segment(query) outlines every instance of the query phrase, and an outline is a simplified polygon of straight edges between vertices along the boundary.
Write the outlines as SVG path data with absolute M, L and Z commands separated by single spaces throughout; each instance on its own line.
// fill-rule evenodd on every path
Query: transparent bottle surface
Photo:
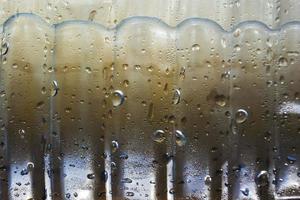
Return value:
M 209 1 L 151 1 L 101 1 L 75 2 L 61 1 L 57 2 L 43 1 L 38 2 L 0 1 L 0 37 L 1 41 L 0 86 L 1 121 L 0 199 L 24 200 L 33 199 L 78 199 L 82 200 L 99 199 L 214 199 L 300 199 L 299 147 L 300 131 L 299 121 L 300 67 L 300 29 L 298 1 Z

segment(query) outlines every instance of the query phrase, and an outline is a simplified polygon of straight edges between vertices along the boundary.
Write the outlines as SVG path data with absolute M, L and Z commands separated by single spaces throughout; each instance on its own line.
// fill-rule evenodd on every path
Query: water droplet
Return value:
M 104 170 L 105 171 L 102 171 L 101 175 L 101 179 L 104 183 L 105 182 L 108 180 L 108 174 L 106 170 Z
M 280 59 L 279 57 L 278 63 L 280 67 L 284 67 L 288 66 L 288 62 L 286 58 L 285 57 L 281 57 Z
M 176 144 L 179 146 L 184 146 L 185 145 L 187 141 L 185 136 L 180 130 L 176 130 L 175 133 L 176 140 Z
M 86 66 L 85 71 L 90 74 L 92 71 L 90 67 L 87 67 Z
M 1 55 L 3 56 L 7 54 L 9 49 L 9 44 L 6 42 L 5 41 L 2 45 L 1 50 Z
M 13 69 L 17 69 L 18 67 L 18 66 L 15 62 L 12 66 Z
M 239 190 L 241 191 L 243 195 L 248 196 L 249 194 L 249 189 L 247 188 Z
M 27 165 L 27 169 L 28 171 L 32 171 L 34 167 L 34 163 L 32 162 L 28 162 Z
M 93 173 L 91 173 L 87 175 L 87 178 L 90 179 L 94 179 L 95 178 L 95 174 Z
M 119 147 L 119 143 L 115 140 L 113 140 L 112 143 L 112 152 L 116 152 L 117 151 Z
M 264 170 L 260 171 L 256 177 L 256 181 L 255 179 L 257 185 L 259 186 L 257 187 L 263 187 L 268 185 L 269 183 L 269 179 L 268 181 L 269 177 L 268 172 Z
M 172 103 L 176 105 L 180 103 L 181 97 L 181 93 L 179 89 L 176 89 L 173 96 Z
M 95 16 L 97 13 L 97 11 L 96 10 L 92 10 L 89 14 L 89 16 L 88 20 L 93 21 L 95 17 Z
M 118 107 L 118 106 L 122 105 L 125 99 L 123 92 L 120 90 L 115 90 L 112 95 L 112 103 L 114 107 Z
M 172 187 L 169 191 L 170 194 L 175 194 L 175 189 L 173 188 Z
M 194 44 L 193 46 L 192 44 L 192 51 L 199 51 L 200 50 L 200 46 L 198 44 Z
M 248 116 L 248 115 L 247 111 L 243 109 L 240 109 L 236 112 L 235 117 L 236 123 L 240 124 L 245 122 L 247 120 Z
M 46 87 L 42 87 L 41 89 L 41 93 L 44 94 L 46 94 L 47 90 L 46 92 Z
M 51 96 L 53 96 L 53 97 L 57 95 L 58 94 L 58 90 L 59 90 L 57 81 L 54 80 L 51 84 L 50 91 Z
M 133 195 L 134 197 L 134 192 L 126 192 L 126 196 L 132 197 Z
M 226 99 L 224 95 L 216 95 L 215 98 L 215 103 L 219 106 L 224 107 L 226 104 Z
M 239 52 L 241 49 L 242 48 L 238 45 L 235 45 L 234 48 L 235 52 Z
M 165 132 L 162 130 L 157 130 L 153 133 L 153 137 L 152 137 L 155 142 L 162 143 L 165 139 Z
M 21 138 L 24 138 L 25 137 L 25 133 L 26 133 L 24 129 L 19 129 L 18 132 Z
M 132 180 L 129 178 L 123 178 L 122 180 L 121 178 L 121 183 L 132 183 Z
M 287 160 L 289 164 L 294 164 L 295 163 L 297 159 L 293 156 L 287 156 Z
M 204 179 L 204 181 L 206 185 L 210 185 L 212 181 L 212 179 L 210 175 L 206 175 Z

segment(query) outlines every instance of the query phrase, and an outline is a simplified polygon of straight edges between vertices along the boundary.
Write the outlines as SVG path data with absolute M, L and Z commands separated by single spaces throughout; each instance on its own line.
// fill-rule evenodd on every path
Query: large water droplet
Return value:
M 185 145 L 187 141 L 185 136 L 180 130 L 176 130 L 175 133 L 176 140 L 176 144 L 179 146 L 184 146 Z
M 248 115 L 247 111 L 243 109 L 240 109 L 236 112 L 235 117 L 236 123 L 240 124 L 245 122 L 247 120 L 248 116 Z
M 257 185 L 259 186 L 257 187 L 263 187 L 268 185 L 269 183 L 269 179 L 268 181 L 269 177 L 268 172 L 264 170 L 260 171 L 256 177 L 256 181 L 255 179 Z
M 123 92 L 120 90 L 115 90 L 112 95 L 112 103 L 114 107 L 118 107 L 118 106 L 122 105 L 125 99 Z
M 4 42 L 1 47 L 1 55 L 3 56 L 7 54 L 9 49 L 9 45 L 8 42 Z
M 155 142 L 162 143 L 165 139 L 165 132 L 162 130 L 156 130 L 153 134 L 153 136 L 152 137 Z
M 54 80 L 51 84 L 50 91 L 51 96 L 53 96 L 53 97 L 57 95 L 58 91 L 59 87 L 58 89 L 58 85 L 57 81 Z
M 181 93 L 179 89 L 176 89 L 173 96 L 172 103 L 176 105 L 180 103 L 181 97 Z

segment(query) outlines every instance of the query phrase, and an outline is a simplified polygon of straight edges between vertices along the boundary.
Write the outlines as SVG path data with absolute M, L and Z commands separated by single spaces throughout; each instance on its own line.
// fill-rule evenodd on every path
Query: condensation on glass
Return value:
M 300 111 L 300 2 L 296 0 L 212 0 L 181 0 L 151 1 L 123 0 L 55 1 L 10 1 L 0 0 L 0 110 L 0 199 L 6 200 L 53 199 L 77 199 L 82 200 L 105 199 L 156 199 L 160 200 L 203 199 L 222 199 L 226 200 L 245 199 L 300 199 L 300 171 L 299 167 Z

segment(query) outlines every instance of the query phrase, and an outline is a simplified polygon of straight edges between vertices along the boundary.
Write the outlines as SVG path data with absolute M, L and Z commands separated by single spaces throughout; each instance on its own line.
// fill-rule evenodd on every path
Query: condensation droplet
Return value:
M 267 179 L 269 179 L 269 175 L 267 171 L 263 170 L 261 171 L 260 171 L 256 177 L 256 181 L 255 179 L 257 185 L 259 186 L 257 187 L 263 187 L 268 185 L 269 184 L 269 180 Z
M 175 140 L 177 145 L 179 146 L 183 146 L 185 145 L 187 141 L 185 136 L 180 130 L 176 130 L 175 133 L 176 140 L 175 138 Z
M 216 95 L 215 98 L 215 103 L 219 106 L 224 107 L 226 104 L 226 99 L 224 95 Z
M 28 162 L 27 165 L 27 169 L 28 171 L 32 171 L 32 170 L 34 167 L 34 163 L 32 162 Z
M 118 106 L 122 105 L 125 99 L 123 92 L 120 90 L 115 90 L 112 95 L 112 103 L 114 107 L 118 107 Z
M 87 178 L 90 179 L 94 179 L 95 178 L 95 174 L 93 173 L 91 173 L 87 175 Z
M 240 190 L 244 196 L 248 196 L 249 194 L 249 189 L 247 188 L 243 189 Z
M 281 57 L 280 59 L 279 57 L 278 63 L 280 67 L 284 67 L 288 66 L 288 62 L 286 58 L 285 57 Z
M 155 142 L 162 143 L 165 139 L 165 132 L 162 130 L 156 130 L 153 134 L 153 136 L 152 137 Z
M 112 143 L 112 152 L 116 152 L 117 151 L 119 147 L 119 143 L 115 140 L 113 140 Z
M 90 67 L 87 67 L 86 66 L 85 71 L 90 74 L 92 71 Z
M 58 94 L 58 90 L 59 90 L 57 81 L 54 80 L 51 84 L 50 91 L 51 96 L 53 96 L 53 97 L 57 95 Z
M 181 97 L 181 93 L 179 89 L 176 89 L 173 96 L 172 103 L 176 105 L 180 103 Z
M 198 44 L 194 44 L 193 46 L 192 44 L 192 51 L 199 51 L 200 50 L 200 46 Z
M 1 47 L 1 55 L 3 56 L 7 54 L 9 49 L 9 44 L 6 42 L 4 42 Z
M 89 14 L 89 16 L 88 20 L 93 21 L 97 13 L 97 11 L 96 10 L 92 10 Z
M 17 69 L 18 67 L 18 66 L 15 62 L 12 66 L 13 69 Z
M 204 179 L 205 184 L 207 185 L 211 184 L 212 180 L 211 176 L 210 175 L 206 175 Z
M 236 111 L 235 117 L 236 123 L 240 124 L 245 122 L 247 120 L 248 116 L 248 114 L 246 110 L 242 109 L 238 109 L 237 113 Z

